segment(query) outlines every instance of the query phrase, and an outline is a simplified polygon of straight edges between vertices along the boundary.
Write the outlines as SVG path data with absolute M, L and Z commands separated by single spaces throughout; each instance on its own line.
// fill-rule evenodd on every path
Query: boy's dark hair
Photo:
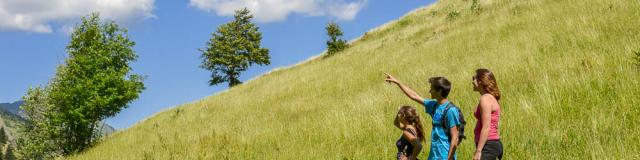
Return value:
M 430 78 L 429 79 L 429 84 L 430 82 L 432 88 L 440 93 L 442 97 L 447 98 L 448 95 L 451 89 L 451 83 L 446 78 L 442 77 L 432 77 Z

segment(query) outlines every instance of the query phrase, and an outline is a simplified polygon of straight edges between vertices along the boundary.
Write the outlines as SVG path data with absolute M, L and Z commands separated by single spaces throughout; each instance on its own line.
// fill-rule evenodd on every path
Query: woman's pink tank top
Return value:
M 500 115 L 501 110 L 499 105 L 496 111 L 492 112 L 491 115 L 490 125 L 489 129 L 488 140 L 500 140 L 499 136 L 498 127 Z M 480 106 L 478 105 L 476 110 L 474 114 L 475 118 L 478 120 L 474 131 L 475 137 L 475 142 L 477 145 L 479 140 L 482 127 L 482 122 L 480 119 Z

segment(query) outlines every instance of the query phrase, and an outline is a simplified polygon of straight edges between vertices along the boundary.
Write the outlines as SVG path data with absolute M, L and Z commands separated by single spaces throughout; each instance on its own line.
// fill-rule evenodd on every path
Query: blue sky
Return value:
M 144 82 L 146 88 L 137 100 L 115 117 L 107 119 L 107 123 L 119 129 L 127 128 L 139 121 L 160 111 L 182 104 L 195 101 L 226 89 L 227 85 L 208 86 L 209 72 L 198 67 L 201 62 L 199 48 L 203 48 L 217 26 L 231 20 L 234 7 L 247 7 L 255 13 L 255 20 L 263 34 L 262 46 L 270 49 L 271 65 L 265 66 L 253 66 L 241 75 L 241 80 L 245 81 L 276 68 L 289 66 L 319 54 L 325 50 L 326 34 L 324 28 L 327 22 L 336 21 L 343 29 L 345 39 L 350 40 L 377 26 L 398 18 L 412 10 L 430 4 L 433 0 L 359 0 L 354 1 L 344 0 L 238 0 L 231 2 L 220 0 L 191 0 L 187 1 L 165 0 L 113 0 L 109 5 L 89 0 L 74 2 L 70 5 L 68 0 L 53 0 L 49 1 L 27 0 L 18 2 L 11 0 L 0 0 L 0 80 L 0 103 L 19 100 L 30 86 L 45 85 L 54 75 L 56 66 L 63 63 L 66 56 L 65 47 L 69 41 L 69 31 L 81 17 L 91 12 L 99 11 L 104 18 L 114 20 L 122 26 L 128 28 L 130 38 L 136 42 L 134 49 L 139 56 L 137 61 L 131 64 L 135 73 L 149 76 Z

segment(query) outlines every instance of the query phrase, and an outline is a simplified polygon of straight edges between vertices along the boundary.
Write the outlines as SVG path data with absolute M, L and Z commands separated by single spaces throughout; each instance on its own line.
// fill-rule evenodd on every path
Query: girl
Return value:
M 398 149 L 397 158 L 399 160 L 416 160 L 422 148 L 421 142 L 424 141 L 424 136 L 423 129 L 420 118 L 416 112 L 415 108 L 411 106 L 401 106 L 396 116 L 394 123 L 401 131 L 402 129 L 402 135 L 398 141 L 397 139 L 396 145 Z
M 503 153 L 503 148 L 499 136 L 498 127 L 501 111 L 501 107 L 499 103 L 500 98 L 500 94 L 494 74 L 487 69 L 477 69 L 475 74 L 472 78 L 472 82 L 474 90 L 481 94 L 480 100 L 474 115 L 478 121 L 474 130 L 476 149 L 473 159 L 476 160 L 489 160 L 502 159 Z

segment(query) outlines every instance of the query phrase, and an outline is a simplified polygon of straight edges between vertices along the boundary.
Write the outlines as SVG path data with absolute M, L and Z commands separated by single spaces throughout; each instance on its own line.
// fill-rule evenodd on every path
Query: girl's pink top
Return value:
M 501 109 L 498 106 L 497 110 L 492 112 L 491 115 L 490 124 L 489 129 L 488 140 L 500 140 L 499 136 L 498 127 L 500 116 Z M 478 120 L 474 131 L 475 137 L 475 142 L 477 145 L 479 140 L 482 127 L 482 122 L 480 116 L 480 105 L 478 105 L 476 110 L 474 114 L 475 118 Z

